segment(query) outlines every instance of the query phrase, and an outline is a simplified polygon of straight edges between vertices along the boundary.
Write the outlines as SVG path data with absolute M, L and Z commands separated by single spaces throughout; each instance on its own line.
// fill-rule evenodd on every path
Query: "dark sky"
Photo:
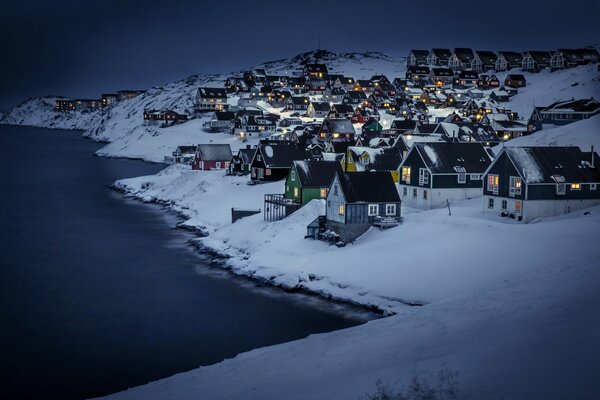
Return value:
M 0 36 L 2 43 L 0 62 L 0 109 L 6 109 L 26 98 L 39 95 L 60 94 L 72 97 L 98 97 L 101 92 L 111 92 L 123 88 L 143 88 L 175 80 L 196 73 L 226 72 L 251 66 L 263 61 L 290 56 L 316 48 L 320 36 L 321 47 L 336 51 L 356 51 L 377 50 L 404 56 L 409 48 L 454 47 L 468 46 L 478 49 L 547 49 L 600 43 L 600 2 L 596 0 L 500 1 L 395 1 L 365 0 L 361 1 L 291 0 L 208 1 L 102 0 L 20 0 L 3 2 L 0 13 Z

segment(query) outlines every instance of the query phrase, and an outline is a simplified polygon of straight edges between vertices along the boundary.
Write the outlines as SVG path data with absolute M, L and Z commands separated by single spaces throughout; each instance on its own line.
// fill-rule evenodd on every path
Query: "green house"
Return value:
M 302 206 L 314 199 L 325 199 L 332 180 L 336 173 L 342 171 L 341 164 L 337 161 L 294 161 L 288 174 L 285 184 L 285 198 L 293 202 Z

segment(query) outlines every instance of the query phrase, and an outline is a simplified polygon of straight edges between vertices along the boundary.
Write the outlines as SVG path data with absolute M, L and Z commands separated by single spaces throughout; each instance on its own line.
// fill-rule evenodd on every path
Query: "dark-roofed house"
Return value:
M 250 173 L 250 165 L 256 151 L 255 146 L 254 148 L 250 145 L 246 145 L 246 147 L 238 150 L 237 154 L 233 156 L 229 166 L 229 175 L 246 175 Z
M 312 118 L 322 118 L 326 117 L 329 113 L 331 109 L 329 103 L 325 102 L 311 102 L 308 107 L 307 111 L 307 115 Z
M 203 87 L 198 89 L 196 96 L 196 109 L 200 111 L 213 110 L 224 110 L 227 106 L 227 94 L 225 88 L 215 88 Z
M 537 218 L 561 215 L 600 204 L 600 158 L 596 152 L 583 152 L 579 147 L 514 147 L 504 146 L 484 175 L 484 210 L 511 217 L 521 221 L 529 222 Z
M 564 101 L 558 101 L 546 107 L 535 107 L 531 118 L 530 122 L 535 124 L 536 130 L 543 129 L 544 125 L 555 126 L 565 125 L 570 123 L 589 118 L 600 113 L 600 102 L 592 98 L 587 99 L 575 99 Z
M 477 87 L 479 76 L 477 72 L 468 70 L 464 70 L 459 72 L 454 80 L 454 87 L 465 88 Z
M 482 176 L 492 162 L 483 145 L 476 143 L 444 143 L 414 143 L 399 167 L 400 177 L 400 192 L 403 204 L 422 209 L 430 209 L 446 206 L 448 201 L 465 199 L 482 196 Z
M 480 74 L 479 77 L 477 84 L 477 87 L 481 89 L 492 89 L 497 88 L 500 86 L 500 82 L 497 76 L 493 74 Z
M 522 66 L 523 57 L 522 53 L 518 52 L 506 51 L 501 51 L 498 53 L 498 57 L 495 64 L 495 71 L 503 71 L 510 70 L 514 68 L 521 68 Z
M 452 54 L 452 52 L 448 49 L 433 48 L 429 53 L 427 57 L 427 64 L 430 65 L 442 66 L 444 67 L 448 66 L 448 62 Z
M 365 92 L 352 90 L 346 92 L 342 100 L 342 104 L 348 104 L 354 106 L 360 106 L 358 105 L 364 106 L 368 104 L 367 95 Z
M 215 132 L 219 132 L 230 131 L 234 127 L 235 113 L 228 111 L 215 111 L 213 117 L 208 121 L 203 124 L 204 129 L 210 131 Z
M 476 51 L 473 59 L 471 63 L 471 69 L 477 72 L 489 71 L 495 69 L 496 62 L 498 57 L 494 52 L 490 51 Z
M 319 135 L 320 140 L 327 141 L 346 141 L 353 142 L 355 139 L 355 130 L 351 120 L 346 118 L 326 118 L 322 123 Z
M 433 84 L 439 87 L 452 83 L 454 75 L 454 72 L 450 68 L 444 67 L 433 67 L 430 71 L 429 77 L 429 81 Z
M 337 118 L 351 118 L 354 112 L 354 108 L 349 104 L 334 104 L 331 108 L 330 116 Z
M 332 87 L 334 88 L 329 88 L 324 91 L 326 92 L 323 92 L 323 99 L 329 102 L 337 103 L 342 101 L 343 98 L 346 92 L 343 88 L 339 87 Z
M 304 67 L 303 71 L 303 75 L 307 77 L 324 78 L 327 76 L 328 72 L 327 68 L 325 64 L 313 63 L 315 64 L 306 64 Z
M 251 179 L 258 181 L 275 181 L 283 179 L 287 176 L 293 161 L 298 160 L 311 160 L 312 158 L 310 151 L 299 148 L 297 145 L 282 141 L 274 142 L 264 141 L 258 146 L 251 163 Z
M 232 152 L 229 144 L 199 144 L 196 148 L 195 156 L 192 162 L 192 170 L 205 170 L 224 169 L 228 169 L 230 163 L 232 158 Z
M 327 87 L 326 81 L 324 79 L 311 77 L 306 81 L 305 88 L 305 90 L 311 95 L 316 95 L 323 94 Z
M 384 131 L 384 134 L 390 136 L 395 136 L 409 132 L 415 129 L 418 123 L 414 120 L 408 119 L 402 120 L 398 119 L 393 121 L 390 126 L 390 128 Z
M 409 66 L 406 71 L 405 78 L 415 83 L 425 82 L 428 80 L 430 72 L 430 68 L 426 66 Z
M 449 142 L 476 143 L 480 143 L 486 146 L 493 146 L 500 143 L 500 139 L 490 125 L 484 125 L 480 123 L 472 122 L 440 122 L 432 133 L 441 134 L 443 139 Z
M 474 54 L 471 48 L 455 48 L 452 53 L 448 61 L 448 67 L 455 71 L 459 71 L 471 67 L 472 62 L 474 58 Z
M 187 164 L 191 163 L 195 156 L 196 150 L 196 146 L 178 146 L 175 151 L 173 151 L 171 156 L 164 156 L 164 162 L 168 164 L 181 163 L 187 163 Z
M 411 50 L 407 58 L 407 65 L 410 66 L 421 66 L 426 65 L 428 64 L 427 59 L 429 52 L 428 50 Z
M 522 70 L 530 72 L 538 72 L 546 68 L 550 68 L 551 53 L 547 51 L 529 51 L 524 54 L 522 65 Z
M 327 194 L 324 230 L 335 232 L 342 242 L 351 242 L 367 231 L 372 226 L 390 227 L 398 225 L 401 220 L 401 202 L 396 187 L 390 174 L 386 172 L 355 172 L 351 173 L 337 172 L 334 177 Z M 319 230 L 311 231 L 309 224 L 307 236 L 316 237 Z
M 307 204 L 310 200 L 317 199 L 325 199 L 329 188 L 334 176 L 338 172 L 342 172 L 341 164 L 337 161 L 295 160 L 292 164 L 285 183 L 285 192 L 284 197 L 294 203 L 301 205 Z
M 291 96 L 287 101 L 287 106 L 286 106 L 288 110 L 301 111 L 305 111 L 308 109 L 309 103 L 309 99 L 308 97 L 300 96 Z
M 504 84 L 506 86 L 512 88 L 518 88 L 525 87 L 526 85 L 526 78 L 521 74 L 508 74 L 505 79 Z

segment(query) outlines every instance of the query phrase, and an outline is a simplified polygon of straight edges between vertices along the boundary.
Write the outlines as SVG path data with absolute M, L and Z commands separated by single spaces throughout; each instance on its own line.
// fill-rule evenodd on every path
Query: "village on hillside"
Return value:
M 205 132 L 229 134 L 244 145 L 234 154 L 230 145 L 210 142 L 179 146 L 163 158 L 166 163 L 188 165 L 192 171 L 223 170 L 226 176 L 248 176 L 248 185 L 282 181 L 279 193 L 265 193 L 263 207 L 255 209 L 232 209 L 232 221 L 261 212 L 265 221 L 280 221 L 315 199 L 325 200 L 320 215 L 306 227 L 306 238 L 319 239 L 341 246 L 358 238 L 372 227 L 387 229 L 403 223 L 403 208 L 422 209 L 447 208 L 450 214 L 452 201 L 479 198 L 483 212 L 522 222 L 577 211 L 600 203 L 600 158 L 593 148 L 563 147 L 515 147 L 506 142 L 552 127 L 579 121 L 600 113 L 600 102 L 593 98 L 568 98 L 533 108 L 531 115 L 521 115 L 511 107 L 511 99 L 529 84 L 523 72 L 557 71 L 585 65 L 600 65 L 600 55 L 596 49 L 589 48 L 548 51 L 475 51 L 468 48 L 413 50 L 408 54 L 405 77 L 374 75 L 369 79 L 358 79 L 317 60 L 283 74 L 272 74 L 264 67 L 228 77 L 222 87 L 197 87 L 194 115 L 186 115 L 170 109 L 145 109 L 142 122 L 147 126 L 168 127 L 209 115 L 201 127 Z M 115 94 L 103 94 L 101 100 L 56 99 L 55 112 L 107 109 L 117 102 L 139 96 L 143 91 L 125 90 Z

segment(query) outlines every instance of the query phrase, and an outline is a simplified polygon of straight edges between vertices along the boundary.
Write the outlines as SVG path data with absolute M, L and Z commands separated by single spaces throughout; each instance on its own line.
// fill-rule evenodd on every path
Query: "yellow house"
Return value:
M 382 148 L 376 148 L 349 146 L 341 161 L 342 163 L 342 169 L 346 172 L 362 172 L 367 170 L 378 171 L 389 171 L 395 183 L 399 183 L 399 178 L 398 167 L 402 159 L 402 155 L 397 149 L 391 148 L 386 149 Z

